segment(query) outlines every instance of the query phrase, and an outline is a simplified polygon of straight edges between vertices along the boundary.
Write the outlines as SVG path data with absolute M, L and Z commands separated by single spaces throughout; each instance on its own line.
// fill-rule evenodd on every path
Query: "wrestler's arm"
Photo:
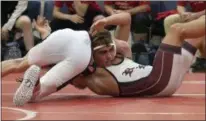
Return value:
M 94 35 L 97 31 L 101 31 L 105 26 L 110 25 L 117 25 L 119 26 L 119 30 L 121 30 L 117 33 L 119 33 L 118 38 L 116 35 L 115 40 L 115 41 L 117 48 L 117 53 L 123 54 L 126 57 L 131 58 L 132 56 L 131 50 L 127 42 L 126 41 L 128 40 L 129 34 L 130 29 L 131 17 L 129 13 L 118 13 L 120 14 L 115 14 L 110 16 L 103 19 L 98 20 L 91 26 L 90 33 L 92 33 Z M 122 36 L 120 38 L 119 34 L 120 35 Z M 122 33 L 124 34 L 120 34 L 121 33 Z
M 72 85 L 77 88 L 80 89 L 84 89 L 88 87 L 91 91 L 97 94 L 102 95 L 101 87 L 100 86 L 98 82 L 99 81 L 95 81 L 92 76 L 92 75 L 83 76 L 81 75 L 72 80 L 71 85 Z
M 111 25 L 115 25 L 119 26 L 116 28 L 118 28 L 115 35 L 115 38 L 118 39 L 126 41 L 128 41 L 130 29 L 131 20 L 131 16 L 130 14 L 125 12 L 126 13 L 121 13 L 112 15 L 108 17 L 98 20 L 94 23 L 93 24 L 90 29 L 90 32 L 94 34 L 91 35 L 94 35 L 97 31 L 101 31 L 106 26 Z
M 115 38 L 121 40 L 128 41 L 129 37 L 131 22 L 131 15 L 127 13 L 122 13 L 118 14 L 115 14 L 106 18 L 107 20 L 106 26 L 107 25 L 117 25 L 117 27 L 115 33 Z
M 106 18 L 106 25 L 118 25 L 118 26 L 115 33 L 115 41 L 117 49 L 117 53 L 119 53 L 123 55 L 124 55 L 124 57 L 132 58 L 132 54 L 129 44 L 127 43 L 129 36 L 131 20 L 131 18 L 130 14 L 126 13 L 122 13 L 120 14 L 115 14 Z
M 77 88 L 81 89 L 85 89 L 87 87 L 93 92 L 99 95 L 105 95 L 118 96 L 119 93 L 118 86 L 115 80 L 111 76 L 108 72 L 104 72 L 101 68 L 97 68 L 97 69 L 93 74 L 86 76 L 80 76 L 75 79 L 72 81 L 72 85 L 73 85 Z
M 116 48 L 117 52 L 118 53 L 124 56 L 125 57 L 132 59 L 132 52 L 128 42 L 126 42 L 122 40 L 115 39 Z
M 6 60 L 1 62 L 2 68 L 2 72 L 1 70 L 2 77 L 3 77 L 11 73 L 18 73 L 23 72 L 30 66 L 28 62 L 28 57 L 26 56 L 22 58 L 14 59 Z

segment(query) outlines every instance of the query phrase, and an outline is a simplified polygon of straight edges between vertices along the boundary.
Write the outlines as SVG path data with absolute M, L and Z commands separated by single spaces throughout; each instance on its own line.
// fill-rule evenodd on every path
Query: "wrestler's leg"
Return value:
M 28 57 L 26 56 L 22 58 L 8 60 L 1 62 L 2 68 L 2 77 L 3 77 L 11 73 L 18 73 L 23 72 L 30 66 L 28 62 Z
M 184 65 L 185 72 L 187 72 L 192 64 L 194 60 L 194 57 L 196 53 L 197 49 L 199 49 L 199 51 L 202 46 L 205 36 L 204 36 L 202 37 L 201 37 L 193 39 L 186 39 L 183 45 L 182 46 L 182 50 L 181 54 L 184 60 L 183 64 L 181 65 Z
M 184 40 L 188 38 L 197 38 L 201 37 L 205 35 L 205 16 L 203 16 L 199 18 L 190 22 L 184 23 L 178 23 L 171 26 L 170 30 L 163 40 L 162 43 L 164 43 L 176 46 L 181 46 Z
M 57 57 L 57 55 L 55 52 L 56 49 L 54 48 L 50 49 L 47 45 L 51 43 L 51 42 L 47 40 L 47 43 L 46 40 L 31 49 L 30 50 L 27 55 L 23 58 L 17 59 L 8 60 L 1 62 L 2 66 L 2 76 L 5 76 L 11 73 L 15 73 L 24 72 L 29 66 L 34 64 L 40 66 L 44 66 L 56 63 L 57 62 L 64 58 L 60 53 Z M 52 54 L 56 54 L 56 55 L 52 55 Z
M 40 66 L 44 66 L 58 62 L 64 59 L 64 57 L 59 51 L 59 46 L 65 45 L 65 43 L 58 41 L 59 42 L 55 41 L 61 37 L 60 32 L 55 32 L 57 33 L 52 34 L 48 37 L 41 43 L 32 48 L 24 58 L 11 60 L 7 60 L 2 62 L 2 76 L 4 76 L 10 73 L 17 72 L 21 72 L 26 70 L 29 66 L 34 64 Z M 54 46 L 55 45 L 57 46 Z
M 186 29 L 184 28 L 178 28 L 180 27 L 178 26 L 183 24 L 178 24 L 180 25 L 171 27 L 169 31 L 163 40 L 161 45 L 163 46 L 165 45 L 170 47 L 171 48 L 178 48 L 180 49 L 181 47 L 185 48 L 182 52 L 181 52 L 183 59 L 186 63 L 186 60 L 188 63 L 183 65 L 187 65 L 188 66 L 183 68 L 186 68 L 183 70 L 188 70 L 190 65 L 191 65 L 195 54 L 197 49 L 201 48 L 203 41 L 205 36 L 200 36 L 196 38 L 191 39 L 187 39 L 187 35 L 186 37 L 184 33 L 185 32 L 189 33 L 189 28 L 186 27 Z M 194 31 L 196 28 L 196 35 L 194 36 L 201 35 L 201 31 L 202 30 L 198 31 L 198 28 L 194 27 L 194 30 L 191 29 L 191 31 Z M 188 26 L 190 25 L 194 25 L 194 23 L 188 22 Z M 195 20 L 191 22 L 196 22 L 198 25 L 200 22 Z M 189 52 L 185 52 L 185 49 L 188 51 Z M 201 19 L 203 18 L 198 18 Z M 181 26 L 183 27 L 185 26 Z M 186 44 L 185 42 L 186 40 Z M 186 31 L 183 31 L 184 30 Z
M 179 31 L 185 39 L 188 38 L 198 38 L 204 36 L 206 34 L 205 31 L 205 15 L 204 15 L 199 18 L 195 20 L 185 23 L 177 23 L 171 26 L 171 28 L 174 28 L 178 30 L 176 31 Z
M 199 48 L 201 45 L 204 37 L 197 38 L 193 39 L 188 39 L 184 40 L 184 35 L 182 35 L 182 33 L 175 28 L 171 28 L 163 40 L 162 44 L 160 46 L 159 50 L 157 51 L 157 55 L 155 59 L 154 61 L 157 62 L 156 59 L 158 59 L 157 57 L 161 57 L 162 54 L 162 58 L 166 60 L 164 61 L 172 62 L 167 66 L 171 66 L 171 70 L 166 69 L 162 72 L 165 74 L 169 74 L 171 75 L 169 79 L 170 80 L 165 80 L 163 81 L 168 81 L 168 85 L 166 86 L 164 90 L 163 90 L 155 96 L 169 96 L 175 93 L 175 92 L 180 86 L 184 78 L 184 76 L 187 72 L 189 69 L 191 64 L 192 64 L 197 48 Z M 170 60 L 166 59 L 168 58 L 171 57 L 171 59 Z M 154 69 L 156 65 L 154 63 Z M 158 65 L 165 64 L 163 63 L 162 63 Z

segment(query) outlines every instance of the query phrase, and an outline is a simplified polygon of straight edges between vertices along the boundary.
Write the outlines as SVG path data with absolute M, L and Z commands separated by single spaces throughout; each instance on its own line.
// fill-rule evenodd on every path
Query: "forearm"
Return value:
M 106 25 L 121 25 L 119 26 L 124 25 L 129 25 L 127 24 L 131 22 L 131 15 L 130 14 L 125 12 L 125 13 L 114 14 L 111 16 L 105 18 L 107 22 L 106 21 Z
M 75 0 L 74 2 L 74 6 L 75 10 L 78 15 L 83 17 L 87 11 L 87 10 L 89 6 L 89 4 L 85 3 L 81 3 L 81 1 L 79 1 Z
M 185 12 L 186 12 L 186 10 L 184 6 L 182 6 L 178 5 L 177 8 L 178 13 L 181 14 Z
M 6 24 L 4 24 L 3 29 L 10 30 L 12 29 L 15 24 L 16 20 L 19 16 L 21 16 L 22 13 L 26 10 L 28 5 L 28 1 L 19 1 L 17 5 L 15 10 L 14 11 Z
M 112 7 L 112 6 L 109 5 L 105 5 L 104 8 L 106 12 L 108 15 L 112 15 L 114 10 Z
M 117 27 L 115 33 L 115 38 L 118 39 L 126 41 L 128 41 L 130 31 L 131 23 L 131 16 L 130 14 L 126 12 L 121 12 L 123 13 L 115 14 L 114 14 L 108 18 L 109 21 L 105 24 L 108 25 L 117 25 Z
M 134 8 L 133 8 L 125 11 L 128 12 L 132 15 L 142 12 L 147 12 L 147 10 L 151 8 L 150 7 L 149 5 L 140 5 L 142 6 L 138 6 Z

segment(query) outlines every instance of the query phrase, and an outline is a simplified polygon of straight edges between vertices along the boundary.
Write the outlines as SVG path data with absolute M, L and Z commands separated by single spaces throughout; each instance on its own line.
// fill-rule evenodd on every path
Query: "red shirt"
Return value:
M 70 12 L 71 10 L 71 13 L 76 13 L 74 8 L 73 7 L 73 1 L 55 1 L 55 6 L 59 7 L 59 8 L 63 7 L 64 3 L 68 8 Z M 98 4 L 94 1 L 81 1 L 82 3 L 86 3 L 90 5 L 91 5 L 92 8 L 94 8 L 94 10 L 101 11 L 101 10 Z
M 192 9 L 192 12 L 198 12 L 204 10 L 205 10 L 206 4 L 206 2 L 202 1 L 179 1 L 178 0 L 177 5 L 182 6 L 186 6 L 186 5 L 188 2 L 191 7 Z
M 105 1 L 104 4 L 107 5 L 113 5 L 115 9 L 124 10 L 132 9 L 132 8 L 142 5 L 150 5 L 150 2 L 148 1 Z M 146 10 L 149 11 L 150 11 L 150 9 Z

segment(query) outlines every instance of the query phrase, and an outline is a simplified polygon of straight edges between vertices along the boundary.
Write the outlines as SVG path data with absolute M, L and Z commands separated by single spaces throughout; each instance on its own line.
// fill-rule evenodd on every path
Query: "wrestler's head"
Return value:
M 111 62 L 114 58 L 116 54 L 116 46 L 113 40 L 112 39 L 110 32 L 107 30 L 103 30 L 103 31 L 96 33 L 92 38 L 92 42 L 93 56 L 94 60 L 97 65 L 98 66 L 103 67 L 110 66 L 111 64 Z

